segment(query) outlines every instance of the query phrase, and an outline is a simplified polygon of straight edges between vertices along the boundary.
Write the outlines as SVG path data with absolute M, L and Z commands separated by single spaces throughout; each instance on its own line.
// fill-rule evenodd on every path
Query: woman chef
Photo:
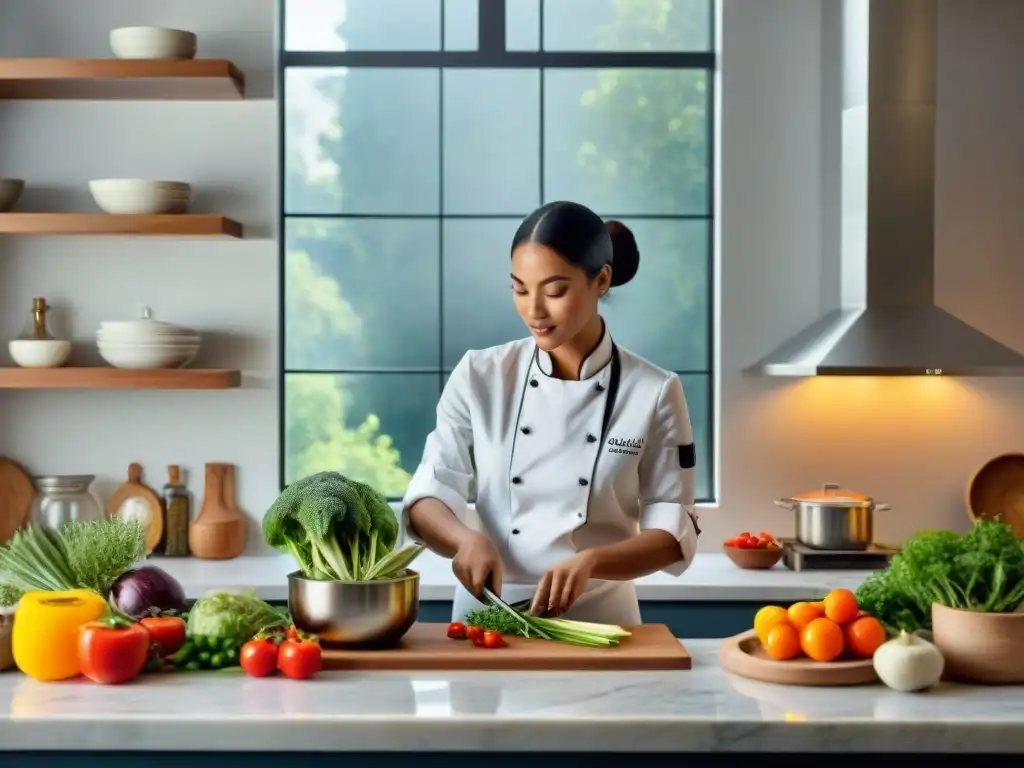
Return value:
M 688 567 L 696 551 L 698 530 L 693 512 L 695 451 L 685 396 L 678 377 L 617 346 L 598 311 L 598 301 L 611 287 L 625 284 L 636 274 L 640 256 L 632 233 L 620 222 L 606 222 L 585 206 L 569 202 L 547 203 L 524 220 L 514 236 L 511 253 L 511 279 L 514 303 L 532 337 L 465 354 L 452 373 L 437 406 L 437 422 L 402 504 L 405 534 L 453 561 L 453 570 L 461 584 L 454 601 L 455 621 L 477 606 L 485 585 L 512 603 L 533 595 L 533 613 L 560 613 L 577 620 L 626 625 L 641 623 L 633 579 L 661 570 L 677 576 Z M 464 525 L 473 481 L 481 532 Z

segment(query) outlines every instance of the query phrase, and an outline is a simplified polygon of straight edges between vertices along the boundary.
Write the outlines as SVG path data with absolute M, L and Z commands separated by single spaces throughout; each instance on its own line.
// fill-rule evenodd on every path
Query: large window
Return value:
M 641 270 L 629 285 L 613 291 L 603 311 L 617 342 L 682 377 L 699 451 L 697 494 L 701 501 L 713 500 L 712 364 L 712 282 L 713 0 L 283 0 L 282 100 L 283 184 L 282 483 L 322 469 L 336 469 L 399 499 L 418 463 L 446 377 L 465 351 L 527 336 L 513 306 L 508 280 L 509 244 L 520 219 L 545 201 L 575 200 L 632 227 L 641 250 Z

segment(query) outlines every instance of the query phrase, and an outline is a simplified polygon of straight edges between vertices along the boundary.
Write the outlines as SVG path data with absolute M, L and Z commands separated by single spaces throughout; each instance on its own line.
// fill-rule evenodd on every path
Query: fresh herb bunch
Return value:
M 621 639 L 632 634 L 621 626 L 569 620 L 558 618 L 543 618 L 516 609 L 500 601 L 486 588 L 484 594 L 491 603 L 489 607 L 472 611 L 467 614 L 466 623 L 472 626 L 495 630 L 503 634 L 543 639 L 575 645 L 591 647 L 611 647 L 619 645 Z
M 59 531 L 32 524 L 16 532 L 10 541 L 0 549 L 0 573 L 5 584 L 22 591 L 35 590 L 59 591 L 84 588 L 106 595 L 113 581 L 145 556 L 145 538 L 139 521 L 105 518 L 97 521 L 72 521 L 63 525 Z
M 24 593 L 24 590 L 7 583 L 0 583 L 0 608 L 8 608 L 16 605 Z
M 926 629 L 931 628 L 931 604 L 937 603 L 950 608 L 973 611 L 1002 613 L 1015 611 L 1024 601 L 1024 542 L 1017 538 L 1009 526 L 999 521 L 980 520 L 964 536 L 950 531 L 930 531 L 921 533 L 908 540 L 886 570 L 874 574 L 855 592 L 860 606 L 884 623 L 890 631 Z

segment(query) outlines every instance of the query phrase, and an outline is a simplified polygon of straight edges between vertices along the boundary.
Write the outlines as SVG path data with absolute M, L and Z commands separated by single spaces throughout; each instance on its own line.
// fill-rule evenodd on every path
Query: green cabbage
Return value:
M 262 630 L 287 624 L 287 616 L 275 609 L 252 592 L 215 591 L 204 595 L 195 602 L 188 614 L 187 631 L 189 635 L 210 637 L 222 640 L 230 640 L 240 644 L 250 639 Z

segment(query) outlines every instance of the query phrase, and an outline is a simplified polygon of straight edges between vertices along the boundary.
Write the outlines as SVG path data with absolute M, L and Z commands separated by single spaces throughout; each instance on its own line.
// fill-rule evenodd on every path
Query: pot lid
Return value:
M 140 317 L 134 320 L 122 321 L 107 321 L 101 323 L 101 331 L 116 331 L 120 333 L 131 333 L 169 335 L 191 334 L 192 330 L 188 328 L 164 321 L 155 320 L 151 309 L 147 306 L 142 306 L 140 312 Z
M 858 492 L 843 488 L 837 484 L 831 483 L 825 483 L 821 489 L 807 491 L 795 494 L 790 498 L 795 501 L 818 503 L 844 503 L 867 504 L 872 503 L 872 498 Z

